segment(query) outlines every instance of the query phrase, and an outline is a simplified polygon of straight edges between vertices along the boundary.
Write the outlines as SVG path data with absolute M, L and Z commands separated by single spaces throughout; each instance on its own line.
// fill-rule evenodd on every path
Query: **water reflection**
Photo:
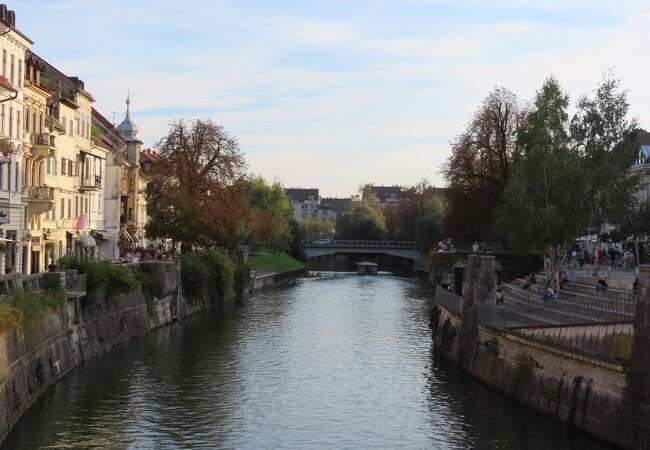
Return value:
M 431 344 L 428 322 L 431 290 L 416 281 L 389 277 L 356 277 L 303 279 L 287 288 L 269 291 L 247 298 L 238 310 L 218 316 L 209 312 L 131 342 L 88 362 L 65 378 L 32 407 L 2 448 L 312 448 L 316 447 L 381 448 L 597 448 L 601 445 L 498 395 L 436 357 Z

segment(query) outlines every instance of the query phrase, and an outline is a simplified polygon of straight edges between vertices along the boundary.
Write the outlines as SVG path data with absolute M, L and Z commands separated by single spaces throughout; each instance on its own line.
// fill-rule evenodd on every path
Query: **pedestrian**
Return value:
M 578 253 L 578 260 L 579 266 L 582 270 L 585 260 L 585 251 L 583 250 L 579 250 Z
M 614 247 L 610 247 L 609 252 L 609 264 L 610 268 L 615 268 L 616 266 L 616 257 L 617 253 L 615 248 Z
M 639 284 L 639 280 L 637 276 L 635 280 L 633 283 L 633 294 L 637 294 L 638 292 Z
M 542 301 L 544 302 L 552 300 L 555 300 L 556 296 L 555 293 L 551 287 L 549 283 L 547 286 L 546 292 L 542 295 Z
M 599 277 L 597 281 L 596 292 L 598 295 L 600 292 L 604 292 L 608 289 L 608 285 L 607 282 L 603 279 Z
M 479 241 L 474 241 L 473 245 L 472 246 L 472 250 L 475 254 L 476 253 L 480 251 L 480 246 L 478 242 Z
M 562 271 L 561 284 L 561 288 L 564 289 L 565 287 L 569 282 L 569 275 L 568 271 L 564 270 Z
M 496 302 L 497 306 L 498 304 L 503 302 L 503 294 L 500 288 L 497 288 L 496 293 Z

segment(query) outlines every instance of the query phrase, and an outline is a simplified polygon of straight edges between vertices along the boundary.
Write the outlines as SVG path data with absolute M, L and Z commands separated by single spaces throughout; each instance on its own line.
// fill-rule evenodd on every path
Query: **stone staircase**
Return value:
M 636 301 L 632 294 L 631 290 L 620 288 L 610 288 L 606 292 L 596 295 L 595 286 L 587 284 L 584 280 L 572 281 L 563 289 L 558 292 L 556 300 L 542 301 L 542 295 L 545 290 L 546 278 L 540 273 L 537 277 L 537 283 L 530 286 L 530 289 L 523 289 L 524 280 L 517 280 L 512 283 L 502 285 L 501 289 L 504 295 L 504 302 L 495 307 L 503 316 L 530 322 L 528 326 L 534 326 L 539 324 L 554 325 L 623 322 L 631 322 L 634 318 L 636 307 Z

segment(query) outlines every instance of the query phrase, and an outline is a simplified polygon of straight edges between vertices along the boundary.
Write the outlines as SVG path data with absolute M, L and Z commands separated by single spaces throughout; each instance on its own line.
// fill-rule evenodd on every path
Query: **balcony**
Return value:
M 27 201 L 28 205 L 28 213 L 30 217 L 45 213 L 53 208 L 55 203 L 55 189 L 48 186 L 29 186 L 23 188 L 23 199 Z
M 24 194 L 28 200 L 35 201 L 39 201 L 52 202 L 55 200 L 54 193 L 54 188 L 47 186 L 29 186 L 24 188 Z
M 32 133 L 30 137 L 30 142 L 32 146 L 32 150 L 31 153 L 33 157 L 47 157 L 54 156 L 56 151 L 56 146 L 55 135 L 48 133 Z
M 45 120 L 45 125 L 51 129 L 55 129 L 64 134 L 66 133 L 66 124 L 62 122 L 58 119 L 53 116 L 47 116 Z
M 93 176 L 83 177 L 80 180 L 79 190 L 84 192 L 89 191 L 97 191 L 101 190 L 102 183 L 102 178 L 97 175 Z

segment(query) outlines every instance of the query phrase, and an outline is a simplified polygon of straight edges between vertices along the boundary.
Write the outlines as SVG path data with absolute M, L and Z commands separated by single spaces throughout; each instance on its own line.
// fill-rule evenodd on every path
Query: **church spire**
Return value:
M 124 120 L 121 124 L 117 126 L 117 129 L 120 133 L 122 137 L 125 141 L 140 141 L 137 137 L 138 128 L 133 122 L 130 116 L 130 90 L 127 91 L 126 108 L 126 115 Z

